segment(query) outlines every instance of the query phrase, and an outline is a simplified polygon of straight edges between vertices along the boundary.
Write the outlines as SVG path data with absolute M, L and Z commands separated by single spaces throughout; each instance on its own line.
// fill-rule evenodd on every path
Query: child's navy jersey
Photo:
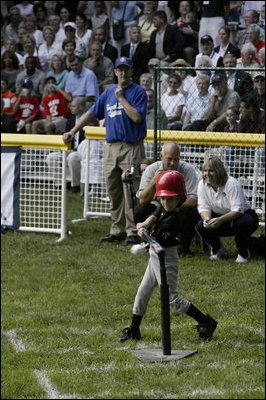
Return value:
M 157 220 L 152 233 L 154 237 L 162 247 L 171 247 L 177 245 L 179 242 L 178 238 L 178 234 L 181 230 L 179 209 L 170 212 L 166 211 L 160 204 L 154 212 L 153 215 L 157 217 Z

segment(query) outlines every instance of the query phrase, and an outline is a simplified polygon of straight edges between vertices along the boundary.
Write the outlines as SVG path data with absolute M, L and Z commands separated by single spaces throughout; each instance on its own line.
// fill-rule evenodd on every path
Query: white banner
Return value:
M 20 167 L 21 149 L 18 147 L 14 147 L 1 147 L 1 233 L 8 229 L 14 230 L 19 228 L 19 198 L 20 176 Z

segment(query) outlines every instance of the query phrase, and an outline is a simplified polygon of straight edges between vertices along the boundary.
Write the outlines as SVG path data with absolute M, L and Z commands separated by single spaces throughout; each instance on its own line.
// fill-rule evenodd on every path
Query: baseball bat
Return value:
M 161 283 L 160 287 L 161 305 L 161 321 L 162 333 L 163 355 L 171 355 L 171 343 L 170 322 L 170 318 L 169 295 L 169 290 L 167 282 L 165 264 L 165 251 L 163 247 L 151 236 L 145 231 L 143 233 L 144 238 L 146 239 L 150 246 L 155 251 L 158 256 L 160 264 L 160 269 Z
M 146 240 L 156 253 L 157 254 L 159 255 L 160 254 L 158 253 L 165 252 L 164 248 L 150 235 L 149 236 L 148 232 L 144 230 L 143 233 L 143 235 Z

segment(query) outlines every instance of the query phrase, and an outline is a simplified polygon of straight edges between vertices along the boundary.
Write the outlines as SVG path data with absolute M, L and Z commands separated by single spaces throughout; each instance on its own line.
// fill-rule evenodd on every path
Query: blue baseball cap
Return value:
M 227 77 L 226 76 L 224 73 L 216 73 L 212 76 L 211 81 L 211 83 L 212 85 L 220 82 L 227 81 Z
M 132 67 L 133 65 L 132 59 L 125 57 L 119 57 L 121 58 L 117 58 L 115 62 L 115 68 L 119 67 L 121 65 L 125 65 L 129 67 Z

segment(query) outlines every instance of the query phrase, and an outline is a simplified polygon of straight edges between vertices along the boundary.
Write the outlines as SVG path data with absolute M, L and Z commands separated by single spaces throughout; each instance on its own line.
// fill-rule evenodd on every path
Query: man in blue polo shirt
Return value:
M 65 90 L 67 93 L 71 93 L 72 97 L 85 97 L 87 102 L 94 103 L 97 98 L 98 98 L 99 94 L 99 90 L 96 76 L 93 71 L 87 68 L 82 65 L 82 60 L 78 56 L 74 55 L 70 60 L 70 65 L 71 71 L 68 76 L 66 83 Z
M 111 202 L 111 216 L 112 222 L 110 232 L 107 236 L 101 238 L 101 242 L 111 242 L 125 240 L 124 244 L 128 245 L 139 243 L 139 239 L 134 221 L 132 206 L 132 200 L 127 185 L 122 182 L 122 174 L 134 166 L 133 182 L 136 190 L 139 183 L 136 178 L 139 163 L 145 156 L 144 144 L 143 141 L 146 135 L 146 120 L 147 96 L 144 88 L 137 84 L 131 82 L 132 73 L 132 60 L 125 57 L 121 57 L 115 60 L 115 67 L 114 71 L 119 83 L 109 87 L 100 95 L 95 104 L 84 114 L 76 125 L 68 132 L 64 133 L 64 138 L 65 142 L 70 141 L 73 135 L 88 123 L 93 115 L 99 119 L 105 119 L 106 133 L 106 141 L 104 149 L 104 170 L 107 189 Z

